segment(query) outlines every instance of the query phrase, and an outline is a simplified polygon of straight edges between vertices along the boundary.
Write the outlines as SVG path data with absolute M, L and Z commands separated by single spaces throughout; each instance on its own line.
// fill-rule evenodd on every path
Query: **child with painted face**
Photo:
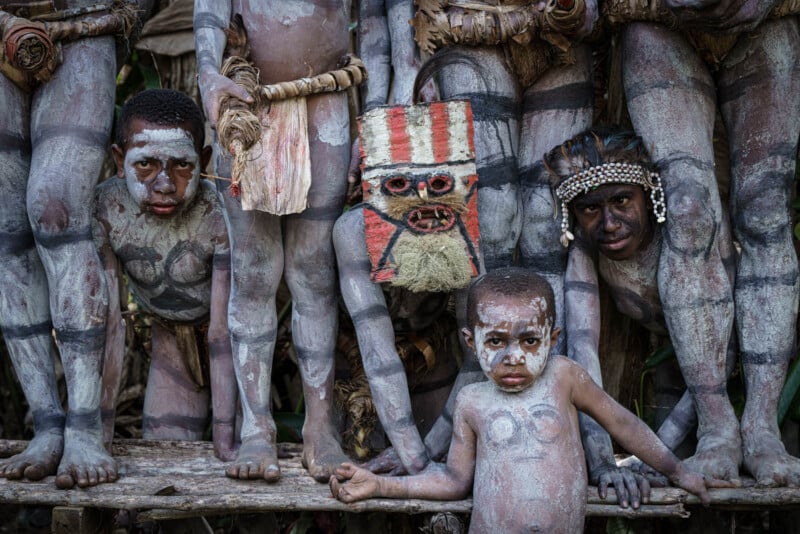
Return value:
M 330 482 L 333 495 L 344 503 L 371 497 L 416 498 L 447 500 L 464 498 L 473 490 L 472 532 L 582 531 L 586 501 L 587 475 L 579 433 L 578 410 L 591 414 L 627 449 L 645 458 L 681 487 L 698 495 L 706 503 L 709 499 L 703 478 L 687 469 L 638 418 L 618 404 L 600 388 L 580 366 L 562 356 L 547 356 L 560 331 L 556 327 L 553 291 L 545 279 L 523 268 L 504 268 L 490 272 L 473 283 L 468 294 L 468 327 L 462 331 L 467 344 L 475 349 L 482 368 L 491 381 L 464 386 L 457 398 L 454 419 L 454 432 L 446 465 L 430 467 L 417 476 L 389 478 L 378 476 L 349 464 L 342 465 Z
M 213 439 L 216 456 L 226 461 L 234 458 L 236 388 L 227 318 L 230 277 L 229 240 L 215 185 L 199 177 L 210 156 L 210 147 L 203 146 L 204 124 L 199 109 L 189 97 L 173 90 L 147 90 L 131 98 L 122 109 L 118 122 L 116 143 L 112 148 L 118 175 L 96 187 L 95 240 L 105 267 L 110 293 L 102 397 L 105 441 L 112 441 L 114 408 L 121 375 L 125 328 L 120 313 L 120 272 L 125 273 L 130 291 L 142 311 L 152 319 L 152 352 L 143 412 L 143 434 L 146 439 L 202 440 L 207 424 L 210 393 L 213 416 Z
M 659 274 L 664 248 L 659 224 L 665 221 L 666 204 L 660 178 L 641 139 L 631 132 L 590 128 L 550 150 L 543 158 L 561 204 L 562 245 L 569 246 L 568 266 L 565 278 L 566 328 L 568 356 L 582 365 L 597 383 L 601 383 L 599 358 L 600 316 L 599 278 L 603 279 L 619 311 L 661 337 L 671 334 L 671 326 L 683 309 L 666 310 L 662 303 L 662 286 Z M 726 359 L 706 358 L 701 364 L 693 363 L 679 349 L 677 356 L 688 390 L 659 427 L 658 435 L 672 450 L 681 444 L 699 418 L 698 439 L 708 447 L 711 437 L 707 433 L 731 408 L 725 389 Z M 589 465 L 615 465 L 611 441 L 605 431 L 587 416 L 581 416 L 581 426 Z M 719 224 L 718 253 L 726 265 L 727 283 L 732 283 L 735 275 L 736 256 L 732 243 L 729 220 L 726 215 Z M 728 365 L 734 364 L 735 339 L 731 339 L 728 349 Z M 694 457 L 686 463 L 701 473 L 703 468 Z M 733 472 L 725 476 L 735 484 L 739 473 Z M 723 281 L 709 278 L 707 284 L 717 284 Z M 726 451 L 729 444 L 720 442 Z M 624 471 L 621 476 L 633 476 Z

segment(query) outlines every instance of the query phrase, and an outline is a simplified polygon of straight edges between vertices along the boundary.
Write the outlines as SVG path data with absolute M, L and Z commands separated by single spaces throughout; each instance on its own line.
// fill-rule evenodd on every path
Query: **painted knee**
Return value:
M 772 180 L 762 180 L 753 187 L 742 191 L 738 194 L 735 202 L 734 229 L 737 238 L 743 245 L 768 246 L 776 244 L 791 244 L 791 223 L 788 205 L 788 189 L 775 184 Z
M 716 240 L 721 220 L 721 207 L 718 199 L 711 198 L 717 191 L 710 191 L 708 187 L 694 182 L 685 182 L 667 189 L 667 212 L 666 235 L 667 244 L 670 248 L 692 256 L 702 254 L 709 249 Z
M 337 220 L 334 225 L 332 236 L 334 248 L 339 255 L 346 253 L 348 254 L 354 252 L 356 247 L 360 245 L 359 240 L 363 241 L 364 232 L 363 223 L 363 211 L 360 209 L 351 209 L 341 215 Z
M 92 240 L 88 203 L 83 207 L 76 206 L 68 199 L 62 198 L 53 191 L 43 188 L 30 188 L 27 200 L 27 208 L 29 221 L 37 244 L 46 248 L 52 248 L 66 244 Z

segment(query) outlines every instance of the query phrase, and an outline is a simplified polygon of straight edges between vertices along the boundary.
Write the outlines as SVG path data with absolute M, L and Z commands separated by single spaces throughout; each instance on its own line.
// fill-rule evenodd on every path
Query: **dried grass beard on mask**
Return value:
M 397 274 L 391 281 L 392 285 L 403 287 L 414 292 L 440 292 L 463 288 L 469 284 L 472 276 L 472 270 L 463 240 L 453 237 L 450 232 L 430 235 L 415 235 L 405 231 L 398 239 L 393 248 L 392 252 L 397 269 Z

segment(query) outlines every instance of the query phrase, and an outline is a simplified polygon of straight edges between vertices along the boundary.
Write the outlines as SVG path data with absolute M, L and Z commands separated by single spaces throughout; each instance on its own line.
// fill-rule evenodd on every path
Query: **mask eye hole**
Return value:
M 395 195 L 404 194 L 410 189 L 410 181 L 404 176 L 393 176 L 384 180 L 383 185 L 386 191 L 390 193 Z
M 453 186 L 453 180 L 449 175 L 439 174 L 437 175 L 433 175 L 428 181 L 429 189 L 434 193 L 439 194 L 443 194 L 449 192 Z

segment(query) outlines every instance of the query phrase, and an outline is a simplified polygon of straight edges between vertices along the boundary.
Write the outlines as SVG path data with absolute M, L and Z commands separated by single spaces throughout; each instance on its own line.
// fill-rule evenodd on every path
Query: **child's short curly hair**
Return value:
M 136 94 L 125 103 L 119 115 L 115 141 L 117 145 L 124 148 L 129 140 L 129 129 L 131 121 L 135 118 L 157 125 L 166 126 L 185 127 L 192 135 L 198 151 L 204 146 L 205 128 L 201 111 L 193 100 L 185 94 L 175 90 L 167 89 L 149 89 Z
M 477 278 L 469 288 L 467 300 L 467 319 L 469 328 L 473 329 L 478 321 L 478 302 L 484 299 L 487 294 L 518 298 L 544 297 L 547 307 L 547 315 L 544 320 L 549 320 L 551 325 L 555 325 L 555 300 L 552 288 L 545 278 L 528 269 L 517 267 L 508 267 L 494 270 Z

